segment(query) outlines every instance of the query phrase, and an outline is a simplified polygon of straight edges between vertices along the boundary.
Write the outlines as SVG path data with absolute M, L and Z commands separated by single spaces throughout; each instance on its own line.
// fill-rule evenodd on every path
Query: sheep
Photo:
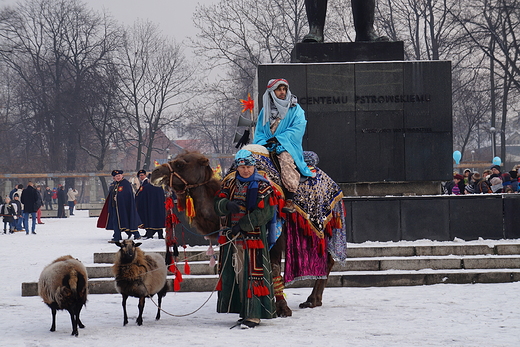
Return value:
M 43 300 L 52 310 L 52 323 L 50 331 L 54 332 L 56 329 L 56 314 L 57 310 L 67 310 L 70 314 L 72 326 L 72 335 L 78 337 L 78 328 L 85 328 L 84 324 L 80 321 L 80 312 L 83 306 L 86 304 L 88 291 L 88 280 L 87 271 L 84 265 L 78 260 L 69 255 L 66 255 L 58 258 L 44 268 L 40 276 L 38 284 L 38 294 Z
M 142 243 L 135 243 L 131 240 L 122 240 L 124 241 L 115 243 L 120 248 L 115 257 L 115 261 L 112 270 L 115 277 L 117 291 L 122 294 L 122 302 L 124 317 L 124 327 L 128 322 L 126 307 L 126 303 L 128 296 L 139 297 L 139 314 L 136 321 L 140 327 L 143 322 L 142 315 L 145 303 L 145 297 L 158 294 L 158 308 L 156 320 L 160 320 L 160 315 L 162 299 L 166 294 L 168 287 L 166 278 L 167 274 L 167 270 L 164 259 L 161 255 L 153 253 L 149 254 L 145 254 L 139 247 Z

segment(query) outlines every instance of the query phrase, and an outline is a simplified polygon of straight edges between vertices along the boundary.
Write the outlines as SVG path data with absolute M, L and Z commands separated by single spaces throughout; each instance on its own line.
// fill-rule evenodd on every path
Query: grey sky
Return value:
M 125 24 L 130 25 L 137 19 L 148 19 L 160 25 L 160 27 L 166 35 L 173 37 L 179 42 L 183 40 L 187 37 L 195 35 L 195 28 L 193 27 L 192 16 L 197 4 L 209 4 L 216 3 L 220 0 L 83 0 L 87 5 L 95 10 L 101 10 L 104 8 L 117 20 Z M 0 0 L 0 5 L 13 4 L 18 0 Z

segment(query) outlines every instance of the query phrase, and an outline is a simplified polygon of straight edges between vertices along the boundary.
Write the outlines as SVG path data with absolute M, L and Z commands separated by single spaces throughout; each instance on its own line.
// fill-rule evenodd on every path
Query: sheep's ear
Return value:
M 134 244 L 135 247 L 138 247 L 143 243 L 139 242 Z
M 116 241 L 115 244 L 116 245 L 121 248 L 123 247 L 121 243 L 118 241 Z

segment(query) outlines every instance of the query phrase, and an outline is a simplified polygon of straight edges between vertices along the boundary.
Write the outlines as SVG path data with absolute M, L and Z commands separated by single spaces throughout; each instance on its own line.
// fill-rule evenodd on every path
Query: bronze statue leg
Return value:
M 352 8 L 354 24 L 356 33 L 356 42 L 361 41 L 389 41 L 388 37 L 384 36 L 378 36 L 374 29 L 374 24 L 375 0 L 351 0 L 351 4 Z
M 323 33 L 325 24 L 327 5 L 327 0 L 306 0 L 305 2 L 306 12 L 310 30 L 308 34 L 303 38 L 303 42 L 323 42 L 324 40 Z
M 327 283 L 327 279 L 324 279 L 316 280 L 315 284 L 311 293 L 307 300 L 299 305 L 300 308 L 313 308 L 318 306 L 322 306 L 322 298 L 324 289 Z M 327 278 L 330 274 L 331 271 L 334 264 L 334 260 L 330 254 L 328 254 L 328 267 Z

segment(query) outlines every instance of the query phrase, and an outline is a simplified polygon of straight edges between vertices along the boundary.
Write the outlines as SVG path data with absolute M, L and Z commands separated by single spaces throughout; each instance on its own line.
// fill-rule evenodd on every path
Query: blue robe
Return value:
M 165 220 L 166 216 L 165 209 L 165 197 L 164 190 L 160 187 L 156 187 L 149 183 L 148 179 L 145 179 L 136 193 L 135 200 L 137 209 L 144 229 L 161 229 L 165 227 Z
M 305 118 L 304 110 L 297 103 L 294 107 L 290 107 L 285 117 L 281 120 L 279 126 L 273 135 L 270 129 L 270 122 L 268 121 L 263 126 L 264 108 L 260 111 L 255 132 L 253 144 L 266 145 L 268 140 L 273 137 L 276 137 L 278 141 L 283 147 L 292 157 L 301 175 L 310 177 L 314 177 L 314 175 L 310 170 L 304 160 L 302 142 L 306 127 L 307 122 Z
M 98 227 L 104 227 L 105 229 L 130 233 L 137 233 L 138 227 L 141 223 L 141 221 L 136 208 L 132 185 L 125 179 L 123 179 L 119 182 L 114 182 L 110 185 L 109 194 L 105 202 L 104 209 L 108 213 L 105 216 L 101 215 L 98 220 Z

